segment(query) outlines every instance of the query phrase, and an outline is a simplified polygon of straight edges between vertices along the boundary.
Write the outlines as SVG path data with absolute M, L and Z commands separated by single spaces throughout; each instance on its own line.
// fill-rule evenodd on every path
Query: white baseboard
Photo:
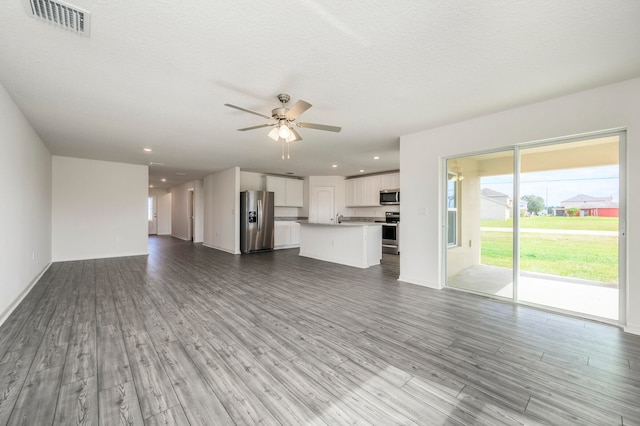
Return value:
M 92 255 L 84 257 L 64 258 L 56 258 L 51 261 L 55 262 L 59 262 L 78 261 L 84 260 L 105 259 L 124 257 L 141 256 L 149 255 L 148 251 L 143 252 L 135 252 L 112 254 L 96 255 Z
M 289 249 L 296 248 L 300 248 L 300 244 L 291 244 L 293 245 L 276 246 L 275 245 L 274 250 Z
M 222 251 L 227 253 L 234 254 L 241 254 L 238 252 L 236 252 L 232 250 L 230 250 L 226 248 L 219 247 L 207 244 L 208 243 L 202 243 L 202 245 L 208 248 L 209 248 Z
M 439 290 L 442 289 L 442 286 L 435 284 L 422 280 L 401 275 L 398 279 L 398 281 L 430 288 Z
M 11 304 L 7 307 L 0 317 L 0 328 L 17 307 L 32 289 L 35 285 L 48 269 L 51 266 L 52 262 L 49 262 L 44 268 L 31 282 L 20 294 L 16 300 Z
M 628 325 L 623 327 L 624 331 L 631 334 L 640 335 L 640 326 L 630 326 Z

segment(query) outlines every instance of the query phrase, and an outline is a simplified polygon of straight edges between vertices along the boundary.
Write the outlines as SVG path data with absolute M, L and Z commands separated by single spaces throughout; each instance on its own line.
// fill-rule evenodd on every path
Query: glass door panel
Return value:
M 513 299 L 514 295 L 513 273 L 514 227 L 513 215 L 518 213 L 519 202 L 514 202 L 513 192 L 514 186 L 514 150 L 508 150 L 493 153 L 448 159 L 446 163 L 447 177 L 447 204 L 446 225 L 447 247 L 446 261 L 447 273 L 446 285 L 478 293 L 499 297 Z
M 600 138 L 538 146 L 520 149 L 519 193 L 526 210 L 520 221 L 519 244 L 519 267 L 517 300 L 596 317 L 619 320 L 619 243 L 618 238 L 620 203 L 619 134 Z

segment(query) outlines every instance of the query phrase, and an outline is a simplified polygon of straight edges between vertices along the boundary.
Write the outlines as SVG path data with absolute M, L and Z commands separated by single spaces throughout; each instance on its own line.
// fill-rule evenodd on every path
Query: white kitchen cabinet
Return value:
M 345 195 L 346 193 L 345 205 L 348 207 L 353 207 L 360 206 L 362 202 L 363 181 L 359 178 L 355 179 L 349 179 L 345 181 Z
M 363 188 L 363 206 L 379 206 L 379 195 L 381 187 L 381 178 L 379 175 L 362 178 L 364 179 Z
M 379 201 L 379 196 L 380 190 L 387 189 L 398 189 L 400 182 L 399 173 L 378 175 L 349 179 L 345 180 L 345 205 L 348 207 L 373 207 L 380 206 Z
M 392 189 L 400 189 L 400 173 L 392 173 L 390 174 L 381 175 L 381 190 Z
M 300 245 L 300 227 L 301 227 L 300 223 L 296 222 L 291 222 L 291 227 L 290 240 L 291 246 L 296 247 Z
M 265 184 L 265 190 L 270 192 L 274 192 L 274 206 L 285 206 L 286 202 L 286 179 L 270 176 L 264 176 Z
M 345 203 L 346 207 L 362 207 L 379 206 L 380 176 L 370 176 L 366 177 L 345 180 L 345 192 L 346 196 Z
M 265 186 L 265 190 L 274 192 L 274 205 L 277 207 L 303 207 L 303 181 L 298 179 L 283 178 L 274 176 L 264 176 Z
M 298 222 L 290 221 L 274 221 L 274 248 L 278 249 L 298 247 L 300 244 L 300 225 Z
M 286 247 L 290 245 L 291 241 L 290 237 L 291 231 L 290 222 L 286 221 L 274 221 L 274 248 Z
M 286 184 L 285 187 L 286 192 L 285 199 L 286 206 L 293 207 L 303 207 L 304 194 L 303 185 L 303 181 L 298 179 L 285 179 Z

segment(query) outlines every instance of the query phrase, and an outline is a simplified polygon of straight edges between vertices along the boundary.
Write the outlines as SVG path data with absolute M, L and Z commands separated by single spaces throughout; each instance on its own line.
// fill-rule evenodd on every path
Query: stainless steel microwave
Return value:
M 399 189 L 387 189 L 385 190 L 381 190 L 380 192 L 379 205 L 400 205 L 400 193 Z

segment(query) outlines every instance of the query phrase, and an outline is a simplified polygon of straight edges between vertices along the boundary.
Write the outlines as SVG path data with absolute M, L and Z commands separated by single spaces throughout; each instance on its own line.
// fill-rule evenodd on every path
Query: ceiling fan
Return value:
M 302 140 L 301 136 L 293 127 L 294 124 L 298 127 L 336 132 L 340 132 L 341 127 L 295 121 L 299 116 L 313 105 L 303 100 L 298 100 L 290 109 L 285 106 L 289 101 L 291 97 L 287 94 L 280 94 L 276 97 L 281 102 L 281 106 L 273 109 L 271 116 L 230 104 L 224 104 L 229 107 L 263 117 L 270 121 L 269 123 L 238 129 L 240 131 L 251 130 L 266 127 L 275 127 L 268 133 L 268 137 L 276 141 L 281 141 L 283 144 L 283 160 L 284 158 L 284 142 L 292 142 Z

